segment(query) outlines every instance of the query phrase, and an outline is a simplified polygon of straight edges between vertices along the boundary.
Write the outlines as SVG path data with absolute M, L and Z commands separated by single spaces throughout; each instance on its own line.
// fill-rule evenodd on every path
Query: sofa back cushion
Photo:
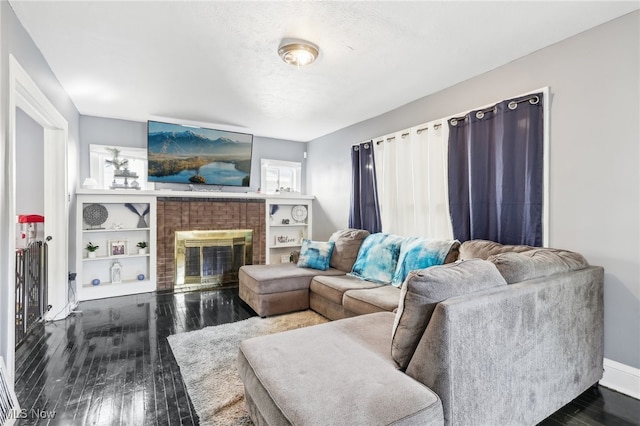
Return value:
M 448 258 L 450 262 L 454 261 L 457 256 L 457 251 L 460 245 L 459 241 L 455 240 L 440 240 L 415 237 L 407 237 L 402 244 L 396 270 L 393 276 L 391 284 L 398 287 L 401 286 L 410 271 L 427 268 L 432 266 L 444 264 Z M 454 252 L 454 256 L 450 256 L 451 252 Z
M 406 369 L 425 330 L 436 306 L 439 302 L 449 298 L 497 286 L 506 286 L 506 282 L 493 263 L 483 260 L 477 260 L 461 261 L 411 272 L 403 285 L 400 297 L 400 301 L 393 328 L 391 353 L 393 358 L 402 370 Z
M 363 242 L 361 246 L 356 260 L 350 274 L 365 280 L 383 284 L 390 284 L 396 269 L 402 242 L 404 238 L 399 236 L 383 233 L 376 233 L 368 236 Z
M 333 252 L 330 261 L 330 266 L 336 269 L 346 272 L 350 272 L 354 264 L 363 241 L 369 234 L 368 230 L 354 229 L 344 229 L 333 233 L 329 240 L 335 243 Z
M 462 243 L 459 250 L 459 260 L 480 259 L 487 260 L 490 256 L 503 253 L 512 252 L 516 252 L 516 253 L 528 251 L 534 249 L 534 247 L 523 245 L 504 245 L 496 242 L 485 240 L 470 240 Z
M 577 253 L 563 250 L 548 248 L 538 248 L 525 245 L 504 245 L 496 242 L 484 240 L 471 240 L 463 242 L 459 249 L 459 259 L 463 260 L 476 259 L 485 259 L 494 263 L 508 284 L 549 276 L 554 274 L 582 269 L 589 265 L 585 258 Z
M 488 257 L 488 261 L 494 263 L 508 284 L 544 277 L 564 272 L 568 272 L 585 268 L 589 265 L 585 258 L 580 254 L 573 252 L 554 249 L 542 248 L 521 252 L 522 253 L 512 252 L 497 254 Z

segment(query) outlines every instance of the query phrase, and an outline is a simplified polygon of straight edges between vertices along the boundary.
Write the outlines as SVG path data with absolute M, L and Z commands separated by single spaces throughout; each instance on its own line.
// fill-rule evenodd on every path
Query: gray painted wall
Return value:
M 68 162 L 69 166 L 68 181 L 69 194 L 73 194 L 76 186 L 77 168 L 78 162 L 76 152 L 79 130 L 79 113 L 49 67 L 43 56 L 21 24 L 7 1 L 1 0 L 0 5 L 0 241 L 9 241 L 9 227 L 15 227 L 15 217 L 11 217 L 6 207 L 12 195 L 9 190 L 4 172 L 13 159 L 7 149 L 9 133 L 8 121 L 9 113 L 9 54 L 13 55 L 46 97 L 68 122 Z M 7 317 L 8 307 L 6 303 L 10 286 L 0 284 L 0 317 L 3 321 Z M 14 255 L 7 244 L 0 245 L 0 270 L 6 271 L 10 260 Z M 0 332 L 0 355 L 6 358 L 7 354 L 13 352 L 14 348 L 8 348 L 6 336 Z M 75 218 L 71 215 L 69 227 L 70 231 L 69 240 L 75 241 Z M 69 259 L 73 262 L 75 258 L 75 246 L 69 244 Z M 72 211 L 75 200 L 71 198 L 70 211 Z
M 37 214 L 44 215 L 44 129 L 21 109 L 17 107 L 16 123 L 16 214 Z
M 122 146 L 140 148 L 147 148 L 147 123 L 97 117 L 81 115 L 80 120 L 80 145 L 79 149 L 80 167 L 80 185 L 89 174 L 89 144 L 95 144 L 114 146 Z M 223 191 L 236 192 L 256 191 L 260 186 L 260 159 L 264 158 L 302 162 L 304 153 L 307 147 L 305 143 L 254 136 L 253 143 L 251 177 L 249 189 L 243 188 L 225 187 Z M 176 185 L 163 184 L 162 187 L 169 188 L 179 188 L 182 186 Z M 303 176 L 302 184 L 305 188 L 305 175 L 303 162 Z
M 640 107 L 640 12 L 634 12 L 469 80 L 375 118 L 357 124 L 310 142 L 309 149 L 307 190 L 317 198 L 314 204 L 314 238 L 325 239 L 335 230 L 347 226 L 350 195 L 350 146 L 355 143 L 461 112 L 546 86 L 551 87 L 550 121 L 550 246 L 581 252 L 591 264 L 605 266 L 605 357 L 640 369 L 640 176 L 639 171 Z

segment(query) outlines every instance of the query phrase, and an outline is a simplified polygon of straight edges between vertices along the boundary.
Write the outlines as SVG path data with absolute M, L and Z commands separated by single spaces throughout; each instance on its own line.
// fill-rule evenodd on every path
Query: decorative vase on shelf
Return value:
M 96 253 L 95 251 L 92 251 L 88 252 L 88 258 L 96 258 Z
M 147 254 L 146 253 L 146 248 L 138 248 L 138 254 L 143 255 Z
M 117 261 L 113 262 L 113 263 L 111 267 L 111 282 L 114 283 L 121 283 L 122 281 L 122 268 L 121 264 Z

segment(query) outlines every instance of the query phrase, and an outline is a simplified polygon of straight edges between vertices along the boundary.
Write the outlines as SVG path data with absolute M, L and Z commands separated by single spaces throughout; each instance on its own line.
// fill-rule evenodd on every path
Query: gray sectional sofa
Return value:
M 504 246 L 493 242 L 476 240 L 464 242 L 455 253 L 458 261 L 411 272 L 400 288 L 364 282 L 338 272 L 306 276 L 308 303 L 289 305 L 298 309 L 312 308 L 331 319 L 345 318 L 320 325 L 246 340 L 240 346 L 238 362 L 250 416 L 256 425 L 336 425 L 440 424 L 453 425 L 512 425 L 537 424 L 602 378 L 603 343 L 603 268 L 589 265 L 581 255 L 568 251 L 520 246 Z M 283 291 L 256 295 L 271 294 L 269 306 L 283 308 L 273 301 Z

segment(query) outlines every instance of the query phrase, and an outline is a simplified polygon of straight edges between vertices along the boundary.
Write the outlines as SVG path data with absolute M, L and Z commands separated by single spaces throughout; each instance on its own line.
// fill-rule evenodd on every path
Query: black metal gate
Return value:
M 47 293 L 47 272 L 48 244 L 41 241 L 34 241 L 25 249 L 16 249 L 15 315 L 15 337 L 16 347 L 25 339 L 29 331 L 48 310 Z

